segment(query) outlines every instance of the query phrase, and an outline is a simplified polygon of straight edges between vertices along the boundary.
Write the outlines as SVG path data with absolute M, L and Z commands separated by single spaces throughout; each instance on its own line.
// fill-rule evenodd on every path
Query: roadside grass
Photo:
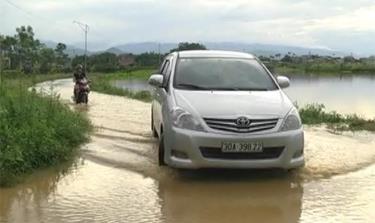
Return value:
M 365 73 L 371 75 L 375 75 L 375 64 L 366 64 L 352 63 L 346 64 L 334 63 L 323 62 L 319 63 L 306 64 L 300 63 L 269 63 L 268 66 L 277 73 L 282 74 L 299 74 L 301 75 L 314 73 L 314 74 L 322 76 L 330 76 L 335 75 L 333 76 L 342 75 L 354 75 L 358 73 Z
M 82 113 L 74 112 L 66 105 L 61 104 L 57 95 L 43 96 L 34 91 L 29 91 L 28 87 L 37 82 L 66 77 L 66 75 L 56 74 L 58 75 L 37 75 L 33 77 L 20 75 L 17 77 L 8 77 L 2 80 L 0 84 L 0 186 L 10 186 L 22 181 L 23 177 L 29 174 L 36 169 L 53 166 L 73 158 L 77 151 L 78 146 L 89 139 L 88 133 L 92 130 L 92 126 L 86 116 Z
M 91 89 L 98 92 L 115 95 L 128 97 L 146 102 L 151 102 L 151 95 L 149 91 L 136 91 L 136 92 L 125 89 L 118 88 L 112 85 L 110 81 L 119 80 L 127 80 L 132 79 L 147 80 L 149 77 L 156 70 L 148 69 L 142 69 L 144 70 L 139 70 L 123 72 L 119 72 L 106 74 L 94 74 L 89 77 L 92 81 L 91 85 Z
M 375 132 L 375 119 L 369 120 L 362 118 L 355 114 L 348 115 L 344 115 L 340 114 L 334 111 L 329 112 L 325 111 L 325 106 L 322 104 L 309 104 L 299 109 L 300 114 L 303 124 L 311 125 L 326 124 L 328 128 L 338 131 L 358 131 L 363 130 Z

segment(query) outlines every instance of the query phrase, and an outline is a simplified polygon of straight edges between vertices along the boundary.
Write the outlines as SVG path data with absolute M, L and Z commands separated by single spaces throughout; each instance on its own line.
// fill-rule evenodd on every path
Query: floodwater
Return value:
M 151 90 L 152 89 L 150 85 L 144 80 L 134 79 L 131 79 L 127 80 L 113 80 L 111 83 L 111 85 L 116 86 L 114 87 L 125 89 L 123 90 L 139 91 Z
M 289 173 L 277 170 L 214 170 L 180 171 L 165 167 L 158 167 L 156 160 L 156 140 L 151 137 L 150 126 L 150 104 L 122 97 L 112 96 L 91 92 L 89 106 L 75 106 L 70 101 L 72 86 L 71 80 L 53 81 L 37 86 L 49 91 L 51 83 L 55 91 L 61 95 L 62 100 L 74 108 L 87 113 L 97 129 L 90 142 L 81 148 L 81 155 L 71 162 L 58 167 L 36 172 L 23 183 L 11 188 L 0 189 L 0 222 L 195 222 L 340 222 L 372 222 L 375 217 L 375 135 L 367 132 L 336 134 L 328 131 L 322 127 L 306 127 L 306 167 L 298 171 Z
M 313 103 L 323 103 L 329 112 L 333 110 L 343 114 L 357 114 L 365 118 L 371 119 L 375 118 L 375 75 L 345 75 L 325 76 L 312 74 L 310 75 L 288 75 L 291 82 L 291 86 L 284 90 L 293 102 L 297 102 L 301 106 Z M 134 91 L 149 90 L 151 89 L 147 83 L 147 81 L 137 80 L 115 80 L 112 84 L 117 87 Z
M 372 119 L 375 118 L 375 75 L 353 75 L 355 76 L 347 75 L 326 76 L 312 75 L 290 75 L 291 87 L 284 90 L 292 100 L 298 102 L 299 105 L 303 105 L 309 103 L 321 103 L 325 104 L 328 110 L 334 110 L 346 114 L 358 114 L 366 118 Z

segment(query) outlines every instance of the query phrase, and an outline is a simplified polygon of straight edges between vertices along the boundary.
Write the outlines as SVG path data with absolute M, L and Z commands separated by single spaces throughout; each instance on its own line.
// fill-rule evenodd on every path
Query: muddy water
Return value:
M 149 128 L 149 104 L 125 98 L 110 96 L 93 92 L 90 96 L 89 106 L 74 106 L 70 101 L 72 85 L 70 79 L 53 82 L 54 90 L 61 95 L 62 100 L 74 108 L 88 113 L 97 130 L 90 143 L 82 147 L 82 154 L 73 162 L 59 167 L 37 172 L 22 184 L 12 188 L 0 189 L 0 222 L 194 222 L 371 222 L 375 217 L 375 164 L 375 136 L 366 132 L 338 134 L 331 133 L 323 128 L 306 128 L 306 153 L 307 165 L 302 170 L 288 174 L 282 171 L 209 170 L 199 171 L 179 171 L 168 168 L 161 168 L 156 165 L 155 141 L 151 136 Z M 46 83 L 42 86 L 47 92 L 50 84 Z

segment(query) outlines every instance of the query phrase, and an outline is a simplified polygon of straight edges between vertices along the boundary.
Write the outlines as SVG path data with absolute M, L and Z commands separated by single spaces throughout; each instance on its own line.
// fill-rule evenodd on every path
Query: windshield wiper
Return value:
M 220 90 L 227 91 L 225 90 L 230 91 L 268 91 L 268 89 L 266 88 L 249 88 L 233 87 L 213 87 L 209 89 L 212 90 Z
M 238 90 L 247 91 L 267 91 L 270 89 L 264 88 L 238 88 Z
M 181 87 L 194 89 L 201 90 L 205 90 L 209 89 L 205 87 L 192 84 L 187 84 L 181 83 L 183 84 L 179 84 L 176 86 Z

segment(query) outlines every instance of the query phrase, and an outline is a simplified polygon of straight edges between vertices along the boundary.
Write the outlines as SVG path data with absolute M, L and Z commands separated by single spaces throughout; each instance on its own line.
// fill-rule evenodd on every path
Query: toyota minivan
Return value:
M 304 165 L 304 134 L 303 129 L 298 111 L 282 89 L 289 86 L 289 78 L 281 76 L 274 77 L 269 71 L 255 56 L 246 53 L 222 51 L 202 50 L 176 52 L 169 54 L 163 62 L 158 73 L 150 76 L 149 84 L 153 86 L 153 96 L 151 116 L 151 126 L 154 136 L 159 138 L 158 154 L 159 164 L 179 168 L 274 168 L 291 169 L 300 167 Z

